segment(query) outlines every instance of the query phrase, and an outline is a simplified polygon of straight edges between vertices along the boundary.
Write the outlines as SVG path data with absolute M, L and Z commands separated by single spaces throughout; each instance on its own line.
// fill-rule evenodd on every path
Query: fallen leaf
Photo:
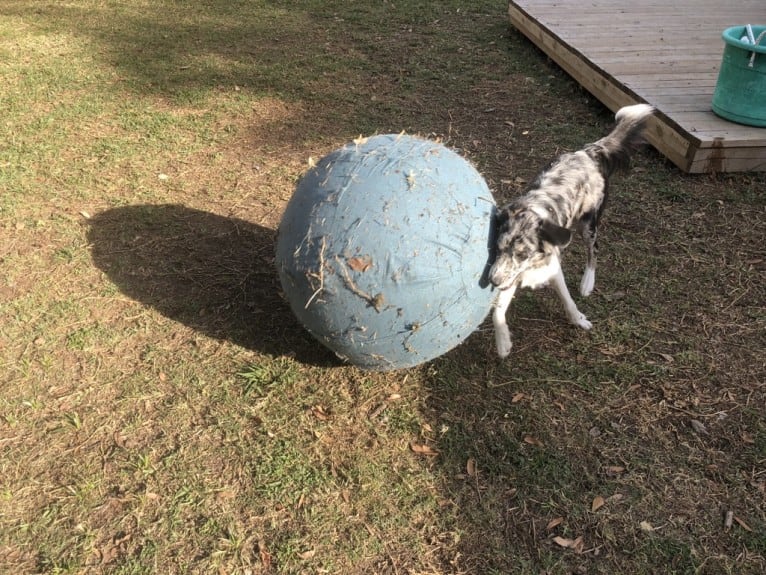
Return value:
M 605 297 L 608 301 L 616 301 L 622 299 L 626 296 L 626 293 L 622 291 L 617 291 L 611 294 L 606 294 Z
M 409 445 L 411 451 L 419 455 L 433 456 L 438 455 L 438 451 L 425 444 L 418 444 L 412 441 Z
M 468 458 L 466 465 L 466 469 L 467 473 L 470 477 L 476 477 L 477 473 L 476 462 L 474 458 Z
M 120 532 L 112 538 L 113 543 L 118 546 L 128 541 L 133 537 L 131 533 Z
M 123 450 L 126 446 L 125 444 L 126 438 L 121 432 L 117 431 L 116 430 L 113 434 L 113 439 L 115 443 L 119 448 L 123 448 Z
M 591 511 L 594 512 L 598 510 L 600 508 L 605 504 L 605 500 L 602 496 L 598 496 L 593 499 L 591 507 Z
M 258 543 L 259 553 L 261 561 L 265 569 L 268 570 L 271 565 L 272 557 L 270 553 L 266 547 L 265 542 L 261 540 Z
M 574 540 L 558 536 L 557 536 L 553 538 L 553 541 L 560 546 L 565 548 L 569 548 L 574 544 Z
M 701 434 L 708 434 L 708 432 L 704 424 L 699 421 L 693 418 L 690 422 L 693 429 L 696 433 Z
M 734 521 L 735 521 L 744 529 L 749 532 L 752 532 L 752 528 L 746 523 L 743 520 L 736 516 L 734 516 Z
M 133 449 L 138 443 L 135 437 L 126 434 L 121 431 L 116 431 L 113 435 L 114 443 L 119 447 L 123 449 Z
M 316 552 L 315 548 L 298 554 L 298 557 L 303 560 L 307 560 L 311 559 L 315 556 Z
M 560 546 L 566 548 L 571 549 L 579 554 L 583 552 L 584 546 L 584 540 L 582 536 L 578 536 L 578 537 L 574 539 L 570 539 L 558 536 L 553 538 L 553 541 Z
M 641 521 L 639 525 L 641 530 L 646 532 L 650 532 L 654 531 L 654 527 L 647 521 Z
M 564 522 L 564 517 L 559 516 L 549 521 L 546 527 L 546 530 L 549 531 L 553 529 Z
M 119 555 L 119 551 L 117 547 L 111 543 L 107 543 L 103 549 L 96 550 L 100 558 L 100 565 L 107 565 L 115 560 Z
M 599 352 L 609 357 L 616 357 L 622 355 L 625 351 L 623 347 L 619 345 L 614 346 L 606 346 L 599 348 Z
M 523 440 L 525 443 L 539 447 L 543 447 L 544 443 L 540 440 L 530 435 L 526 435 Z
M 352 257 L 347 260 L 348 264 L 354 271 L 361 272 L 365 272 L 369 270 L 372 266 L 372 259 L 368 256 L 364 256 L 362 257 Z

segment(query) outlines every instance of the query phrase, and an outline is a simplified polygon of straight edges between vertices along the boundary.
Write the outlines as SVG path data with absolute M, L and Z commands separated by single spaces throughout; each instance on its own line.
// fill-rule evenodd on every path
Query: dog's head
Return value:
M 490 282 L 496 287 L 502 290 L 509 288 L 519 279 L 520 275 L 529 270 L 545 266 L 551 256 L 557 249 L 566 245 L 571 240 L 571 231 L 556 224 L 527 208 L 516 208 L 510 206 L 500 210 L 496 217 L 496 255 L 495 260 L 489 271 Z

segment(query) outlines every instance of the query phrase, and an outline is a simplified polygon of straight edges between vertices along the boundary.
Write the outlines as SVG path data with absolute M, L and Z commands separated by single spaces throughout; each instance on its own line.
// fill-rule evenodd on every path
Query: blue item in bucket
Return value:
M 737 123 L 766 128 L 766 26 L 747 26 L 728 27 L 722 34 L 725 44 L 724 51 L 712 103 L 712 109 L 717 115 Z

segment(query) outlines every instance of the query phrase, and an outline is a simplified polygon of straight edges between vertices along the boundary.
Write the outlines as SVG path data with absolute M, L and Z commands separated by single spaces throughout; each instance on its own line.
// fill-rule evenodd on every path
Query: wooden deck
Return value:
M 710 108 L 724 46 L 721 34 L 727 27 L 747 24 L 766 25 L 766 0 L 738 0 L 728 3 L 717 0 L 632 0 L 513 0 L 508 4 L 511 23 L 612 111 L 630 103 L 646 102 L 657 107 L 659 113 L 649 129 L 649 141 L 682 170 L 693 173 L 711 172 L 766 171 L 766 129 L 744 126 L 719 118 Z

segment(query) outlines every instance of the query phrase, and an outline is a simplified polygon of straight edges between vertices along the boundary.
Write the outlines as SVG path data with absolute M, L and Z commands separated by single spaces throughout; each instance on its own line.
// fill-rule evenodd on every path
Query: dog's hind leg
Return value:
M 568 290 L 561 268 L 559 267 L 558 271 L 551 279 L 551 284 L 564 306 L 566 314 L 570 322 L 584 329 L 589 330 L 592 326 L 591 322 L 579 311 Z
M 502 291 L 498 294 L 492 316 L 495 334 L 496 346 L 498 354 L 501 358 L 507 357 L 510 353 L 512 346 L 511 335 L 507 324 L 506 313 L 516 290 L 516 285 Z
M 587 259 L 585 269 L 580 284 L 580 294 L 586 297 L 591 294 L 595 284 L 596 263 L 598 248 L 597 240 L 598 222 L 598 214 L 595 212 L 590 212 L 581 219 L 581 232 L 586 248 Z

